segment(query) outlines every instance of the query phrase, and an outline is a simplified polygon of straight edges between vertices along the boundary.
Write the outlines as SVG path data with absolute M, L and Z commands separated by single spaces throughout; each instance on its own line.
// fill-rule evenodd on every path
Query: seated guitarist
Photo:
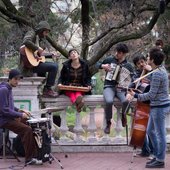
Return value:
M 46 47 L 45 48 L 46 37 L 50 31 L 50 27 L 47 21 L 41 21 L 35 28 L 34 30 L 28 31 L 24 37 L 23 41 L 23 45 L 29 49 L 34 53 L 34 56 L 37 60 L 38 61 L 38 58 L 43 55 L 45 55 L 43 52 Z M 21 62 L 23 62 L 23 67 L 27 69 L 31 69 L 32 72 L 37 74 L 37 75 L 42 77 L 46 77 L 46 73 L 48 73 L 46 83 L 43 90 L 43 96 L 48 97 L 57 97 L 58 95 L 58 93 L 54 91 L 53 91 L 51 87 L 55 84 L 56 75 L 57 75 L 58 66 L 56 63 L 50 62 L 39 62 L 40 63 L 36 66 L 31 66 L 24 62 L 25 57 L 29 57 L 24 55 L 23 54 L 21 51 Z M 45 54 L 49 57 L 47 58 L 52 57 L 55 55 L 51 53 L 47 54 Z M 35 54 L 35 51 L 36 52 L 38 53 Z

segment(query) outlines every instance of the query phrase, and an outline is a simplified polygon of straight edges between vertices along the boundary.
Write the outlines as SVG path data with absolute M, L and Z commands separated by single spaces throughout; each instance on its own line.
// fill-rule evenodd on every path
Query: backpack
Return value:
M 13 147 L 16 152 L 18 155 L 18 156 L 25 157 L 25 152 L 21 139 L 21 137 L 17 135 L 16 138 L 13 139 Z

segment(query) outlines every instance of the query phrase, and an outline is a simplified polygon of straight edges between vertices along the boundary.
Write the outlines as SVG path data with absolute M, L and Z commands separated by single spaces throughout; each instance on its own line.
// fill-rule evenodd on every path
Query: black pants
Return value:
M 33 68 L 33 72 L 36 73 L 37 73 L 38 76 L 42 77 L 46 77 L 46 73 L 48 73 L 47 77 L 46 86 L 49 86 L 50 87 L 54 85 L 55 83 L 55 81 L 58 69 L 58 65 L 56 63 L 50 62 L 44 62 L 46 63 L 41 63 L 36 67 Z

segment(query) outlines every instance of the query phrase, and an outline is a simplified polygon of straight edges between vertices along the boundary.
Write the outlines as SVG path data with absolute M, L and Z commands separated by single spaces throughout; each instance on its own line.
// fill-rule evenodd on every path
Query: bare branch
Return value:
M 4 7 L 0 6 L 0 9 L 1 13 L 8 17 L 8 18 L 13 20 L 19 23 L 20 24 L 24 24 L 30 26 L 32 25 L 31 22 L 22 17 L 18 15 L 16 15 L 13 13 L 5 9 Z

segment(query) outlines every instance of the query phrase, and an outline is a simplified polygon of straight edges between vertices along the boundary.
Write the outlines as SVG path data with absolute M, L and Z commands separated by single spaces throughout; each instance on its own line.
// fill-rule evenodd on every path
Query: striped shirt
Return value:
M 70 69 L 70 84 L 74 86 L 81 86 L 82 82 L 81 84 L 83 72 L 83 70 L 81 66 L 80 67 L 76 69 L 72 67 Z
M 149 92 L 141 94 L 138 94 L 138 100 L 143 101 L 151 100 L 149 101 L 151 102 L 150 105 L 153 106 L 159 106 L 166 105 L 170 103 L 169 92 L 169 84 L 168 75 L 164 66 L 160 66 L 158 70 L 152 73 L 151 77 L 150 88 Z

